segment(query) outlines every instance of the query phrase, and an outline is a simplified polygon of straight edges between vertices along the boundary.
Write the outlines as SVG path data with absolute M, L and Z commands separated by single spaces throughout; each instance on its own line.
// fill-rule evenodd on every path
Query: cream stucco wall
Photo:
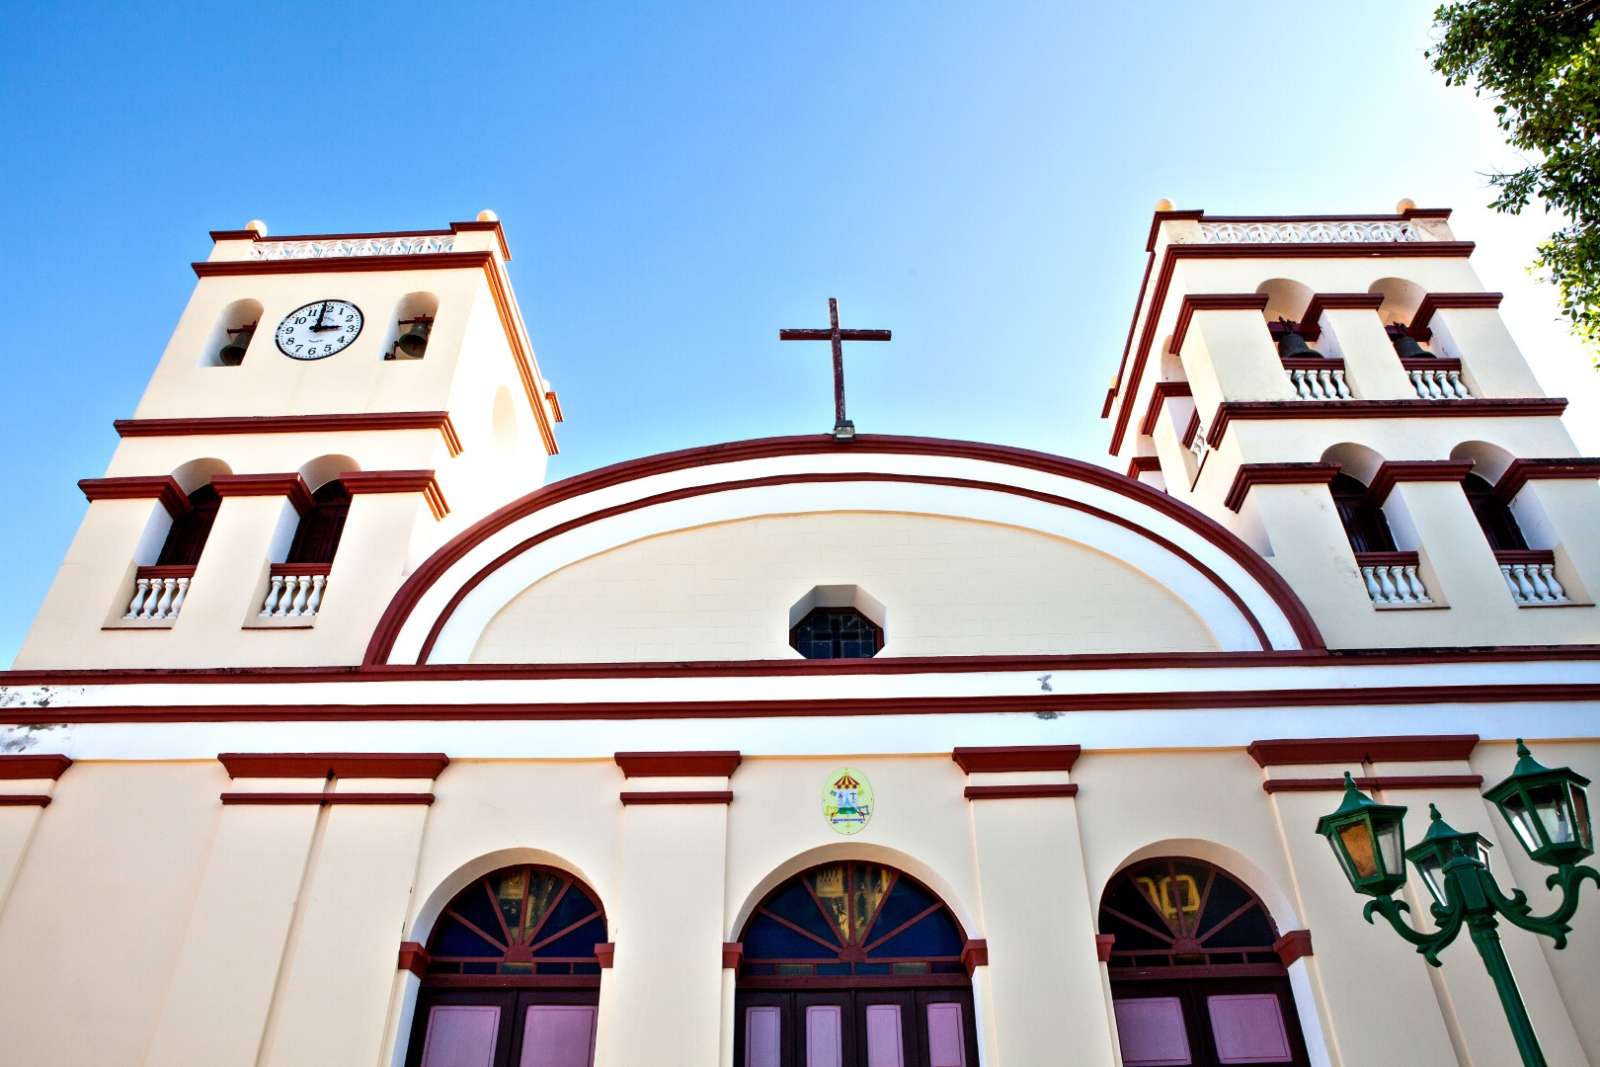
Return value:
M 789 609 L 816 586 L 855 584 L 887 607 L 884 656 L 961 654 L 1206 649 L 1217 647 L 1206 627 L 1175 595 L 1133 568 L 1086 546 L 1007 526 L 917 515 L 837 513 L 768 517 L 683 531 L 626 545 L 559 570 L 514 598 L 486 628 L 472 656 L 473 662 L 798 658 L 788 644 Z M 1119 606 L 1115 614 L 1095 610 L 1106 603 Z

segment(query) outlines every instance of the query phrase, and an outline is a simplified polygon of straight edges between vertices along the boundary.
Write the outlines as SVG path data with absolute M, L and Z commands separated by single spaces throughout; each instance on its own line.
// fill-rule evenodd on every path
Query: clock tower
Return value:
M 80 482 L 90 507 L 15 665 L 19 667 L 166 667 L 357 662 L 384 606 L 416 562 L 495 506 L 542 485 L 562 411 L 539 367 L 506 272 L 510 254 L 500 222 L 488 211 L 438 230 L 272 237 L 259 221 L 239 230 L 213 231 L 210 256 L 192 265 L 198 280 L 133 416 L 114 423 L 121 440 L 104 476 Z

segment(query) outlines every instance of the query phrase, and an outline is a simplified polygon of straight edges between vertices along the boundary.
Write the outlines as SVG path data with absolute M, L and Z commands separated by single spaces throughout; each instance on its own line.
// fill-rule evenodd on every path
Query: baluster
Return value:
M 1417 567 L 1408 565 L 1404 568 L 1403 573 L 1409 588 L 1411 602 L 1422 604 L 1431 602 L 1424 585 L 1421 580 Z
M 1546 583 L 1539 567 L 1535 563 L 1522 566 L 1530 583 L 1534 589 L 1536 601 L 1541 603 L 1553 601 L 1554 597 Z
M 1352 395 L 1349 389 L 1344 370 L 1335 370 L 1333 373 L 1333 379 L 1336 390 L 1336 395 L 1338 399 L 1350 399 Z
M 1361 571 L 1371 599 L 1375 603 L 1381 602 L 1382 593 L 1375 576 L 1376 567 L 1371 566 L 1361 566 Z
M 275 614 L 283 589 L 284 579 L 282 575 L 271 575 L 270 582 L 260 613 L 260 617 L 271 617 Z
M 1387 564 L 1376 568 L 1378 580 L 1383 593 L 1381 603 L 1391 604 L 1397 601 L 1398 593 L 1390 573 L 1391 569 Z
M 1511 566 L 1508 564 L 1501 564 L 1500 569 L 1510 592 L 1514 600 L 1519 599 L 1519 591 L 1515 581 L 1511 574 Z
M 171 578 L 160 579 L 160 590 L 159 599 L 156 605 L 155 610 L 151 617 L 157 619 L 164 619 L 168 617 L 168 610 L 173 592 L 174 584 Z
M 1559 581 L 1555 572 L 1555 565 L 1551 563 L 1540 564 L 1540 572 L 1551 591 L 1554 601 L 1566 601 L 1568 598 L 1564 588 Z
M 178 577 L 177 582 L 176 594 L 170 609 L 170 616 L 175 619 L 178 615 L 184 602 L 191 579 L 187 577 Z
M 1448 383 L 1453 391 L 1455 397 L 1459 399 L 1471 399 L 1471 394 L 1458 371 L 1451 371 L 1448 375 Z
M 1399 601 L 1406 604 L 1413 604 L 1418 602 L 1418 598 L 1412 589 L 1415 581 L 1414 568 L 1409 565 L 1398 565 L 1392 569 Z
M 306 614 L 312 616 L 317 614 L 324 591 L 327 576 L 318 574 L 311 577 L 312 584 L 307 603 Z
M 293 594 L 293 602 L 287 614 L 292 617 L 299 617 L 303 612 L 309 590 L 308 575 L 293 576 L 294 589 Z
M 144 599 L 149 592 L 150 580 L 146 578 L 136 578 L 134 590 L 127 611 L 124 616 L 125 619 L 132 619 L 140 617 Z
M 1306 399 L 1310 396 L 1304 371 L 1296 369 L 1289 372 L 1291 383 L 1298 399 Z
M 1331 376 L 1329 371 L 1325 369 L 1315 371 L 1318 399 L 1333 399 L 1334 395 L 1331 383 Z
M 1418 398 L 1427 399 L 1427 391 L 1423 381 L 1423 372 L 1419 370 L 1413 370 L 1408 373 Z
M 1531 584 L 1528 579 L 1526 566 L 1518 564 L 1512 566 L 1512 573 L 1516 579 L 1519 593 L 1519 602 L 1526 603 L 1536 602 L 1537 596 Z

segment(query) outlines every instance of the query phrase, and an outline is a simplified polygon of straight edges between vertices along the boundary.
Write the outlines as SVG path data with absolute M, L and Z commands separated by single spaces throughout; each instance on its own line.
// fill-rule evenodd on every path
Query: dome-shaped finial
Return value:
M 498 221 L 498 216 L 493 210 L 487 209 L 483 209 L 478 212 L 475 219 L 480 222 L 494 222 Z
M 252 219 L 245 224 L 245 229 L 254 232 L 261 237 L 267 236 L 268 232 L 267 224 L 262 219 Z
M 1397 202 L 1395 210 L 1397 214 L 1403 214 L 1416 208 L 1416 202 L 1409 198 L 1402 198 Z
M 1155 205 L 1154 210 L 1158 212 L 1165 212 L 1174 210 L 1174 204 L 1170 199 L 1162 198 L 1157 201 Z

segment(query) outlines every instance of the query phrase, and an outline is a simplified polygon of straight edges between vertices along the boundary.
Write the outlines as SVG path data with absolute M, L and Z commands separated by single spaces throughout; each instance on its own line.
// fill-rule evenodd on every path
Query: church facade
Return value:
M 731 442 L 649 456 L 546 483 L 563 411 L 535 356 L 506 269 L 511 253 L 492 213 L 437 231 L 274 237 L 262 226 L 215 233 L 192 295 L 104 474 L 81 481 L 88 509 L 12 671 L 0 677 L 0 1053 L 5 1064 L 178 1067 L 1027 1067 L 1075 1064 L 1500 1065 L 1519 1061 L 1495 988 L 1464 937 L 1433 969 L 1384 924 L 1370 925 L 1317 821 L 1340 805 L 1346 772 L 1375 800 L 1406 807 L 1406 841 L 1422 841 L 1429 807 L 1490 843 L 1493 876 L 1548 911 L 1547 872 L 1481 794 L 1511 773 L 1520 737 L 1543 763 L 1600 778 L 1600 459 L 1580 457 L 1561 420 L 1566 401 L 1544 395 L 1443 211 L 1403 203 L 1394 215 L 1262 218 L 1157 208 L 1124 351 L 1102 408 L 1110 459 L 1097 463 L 988 443 L 856 434 L 842 416 L 835 433 Z M 1600 905 L 1587 896 L 1565 947 L 1502 923 L 1503 948 L 1549 1064 L 1600 1063 Z M 1429 892 L 1415 874 L 1396 894 L 1425 929 Z

